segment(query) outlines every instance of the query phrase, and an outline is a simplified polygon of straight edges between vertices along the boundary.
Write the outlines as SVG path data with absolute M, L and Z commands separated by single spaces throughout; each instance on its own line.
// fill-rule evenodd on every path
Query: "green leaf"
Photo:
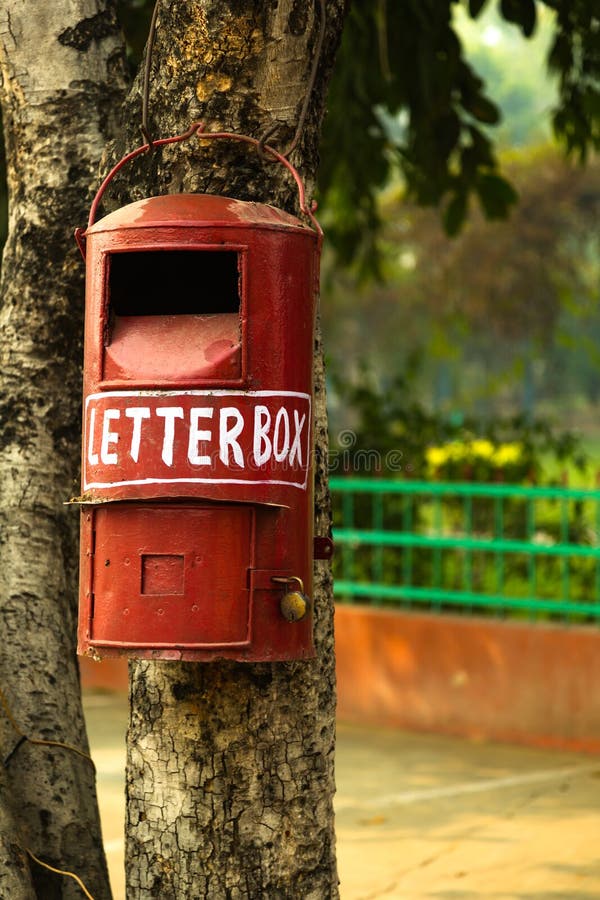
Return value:
M 469 13 L 472 18 L 476 18 L 480 13 L 483 8 L 486 4 L 488 0 L 470 0 L 468 5 L 469 9 Z
M 468 196 L 466 190 L 461 189 L 455 192 L 448 204 L 443 214 L 443 223 L 446 233 L 450 236 L 455 236 L 461 228 L 465 220 L 468 206 Z
M 434 132 L 436 144 L 445 156 L 449 155 L 455 147 L 460 137 L 461 125 L 459 118 L 454 112 L 453 112 L 439 118 L 434 125 Z
M 518 199 L 518 194 L 510 183 L 500 175 L 492 173 L 486 173 L 479 176 L 475 186 L 483 211 L 488 219 L 504 219 L 508 216 L 511 206 L 515 204 Z
M 483 166 L 495 167 L 495 158 L 492 149 L 491 141 L 482 133 L 480 129 L 472 124 L 469 129 L 473 148 L 477 155 L 478 163 Z
M 536 11 L 535 0 L 501 0 L 500 6 L 503 17 L 508 21 L 516 24 L 520 26 L 523 33 L 526 37 L 530 37 L 534 33 L 536 22 Z
M 567 72 L 573 66 L 573 50 L 571 42 L 568 35 L 562 33 L 558 33 L 550 50 L 548 56 L 548 65 L 551 70 L 562 74 Z
M 492 101 L 479 94 L 477 96 L 468 99 L 463 97 L 462 104 L 466 111 L 470 113 L 476 120 L 485 124 L 494 125 L 500 121 L 501 115 L 497 106 Z

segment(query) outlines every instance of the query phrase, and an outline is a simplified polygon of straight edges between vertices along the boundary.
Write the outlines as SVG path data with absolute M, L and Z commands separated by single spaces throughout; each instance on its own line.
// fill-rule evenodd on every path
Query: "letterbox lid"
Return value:
M 181 193 L 146 198 L 127 205 L 105 216 L 87 229 L 86 235 L 131 228 L 149 228 L 165 226 L 193 227 L 198 226 L 249 227 L 306 232 L 317 237 L 316 232 L 298 218 L 268 204 L 246 201 L 214 195 Z

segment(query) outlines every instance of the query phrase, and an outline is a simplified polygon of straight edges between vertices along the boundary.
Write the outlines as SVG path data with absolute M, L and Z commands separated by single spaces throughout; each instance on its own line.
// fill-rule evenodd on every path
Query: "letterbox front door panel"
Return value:
M 94 551 L 92 567 L 93 610 L 91 624 L 91 644 L 141 647 L 246 646 L 250 643 L 252 620 L 247 572 L 253 563 L 254 513 L 253 508 L 240 506 L 124 505 L 109 504 L 94 512 Z

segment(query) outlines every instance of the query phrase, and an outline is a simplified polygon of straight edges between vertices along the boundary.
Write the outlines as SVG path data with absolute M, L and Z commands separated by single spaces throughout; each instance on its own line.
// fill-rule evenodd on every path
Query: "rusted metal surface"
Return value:
M 335 549 L 334 542 L 332 538 L 325 536 L 315 536 L 313 544 L 313 555 L 315 560 L 331 560 L 333 557 Z
M 299 659 L 313 655 L 311 603 L 297 622 L 285 618 L 280 602 L 298 580 L 311 595 L 313 547 L 312 358 L 320 234 L 294 217 L 269 206 L 202 194 L 151 198 L 127 206 L 88 227 L 85 237 L 87 265 L 82 472 L 82 544 L 79 649 L 81 653 L 206 661 L 222 657 L 251 661 Z

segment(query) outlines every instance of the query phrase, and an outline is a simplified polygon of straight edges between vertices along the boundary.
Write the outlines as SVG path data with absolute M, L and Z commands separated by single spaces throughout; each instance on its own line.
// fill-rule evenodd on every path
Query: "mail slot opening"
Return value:
M 241 380 L 243 374 L 242 251 L 214 249 L 132 251 L 111 253 L 107 258 L 106 287 L 106 317 L 102 336 L 103 350 L 103 378 L 109 381 L 146 381 L 150 383 L 224 383 Z
M 240 311 L 239 262 L 237 252 L 224 250 L 160 250 L 117 253 L 110 256 L 108 279 L 108 294 L 111 314 L 118 317 L 137 316 L 232 314 Z

